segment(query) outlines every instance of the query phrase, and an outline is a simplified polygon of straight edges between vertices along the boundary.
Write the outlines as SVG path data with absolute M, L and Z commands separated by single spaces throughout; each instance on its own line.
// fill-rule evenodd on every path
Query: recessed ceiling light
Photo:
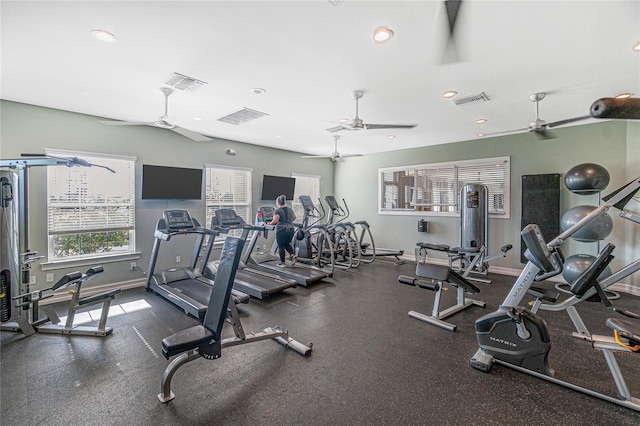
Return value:
M 477 133 L 476 136 L 479 137 L 483 137 L 486 135 L 483 133 Z
M 487 119 L 481 118 L 474 121 L 476 122 L 474 123 L 479 124 L 483 124 L 487 122 Z
M 457 95 L 458 92 L 453 90 L 449 90 L 449 91 L 444 92 L 442 96 L 445 98 L 451 98 Z
M 618 99 L 624 99 L 629 98 L 634 94 L 630 93 L 622 93 L 614 97 Z
M 200 117 L 194 117 L 193 120 L 200 121 L 203 119 Z
M 396 138 L 396 136 L 391 134 L 387 136 L 388 139 L 392 139 Z
M 109 43 L 113 43 L 117 42 L 117 37 L 113 34 L 105 30 L 93 30 L 92 32 L 91 30 L 91 35 L 98 40 Z
M 640 41 L 633 46 L 633 50 L 637 52 L 640 52 Z
M 341 123 L 346 123 L 350 120 L 346 118 L 340 118 L 339 121 Z
M 258 95 L 265 94 L 266 92 L 266 90 L 262 88 L 254 88 L 250 90 L 253 94 Z
M 377 43 L 384 43 L 386 42 L 393 37 L 394 33 L 392 30 L 385 26 L 381 26 L 377 28 L 376 28 L 373 33 L 373 40 Z

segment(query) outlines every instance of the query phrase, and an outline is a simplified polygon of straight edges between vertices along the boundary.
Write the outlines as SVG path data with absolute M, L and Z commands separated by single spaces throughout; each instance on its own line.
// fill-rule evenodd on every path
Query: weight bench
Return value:
M 444 265 L 438 265 L 419 262 L 416 267 L 416 276 L 419 278 L 401 275 L 397 278 L 400 283 L 419 287 L 423 289 L 434 291 L 435 295 L 432 313 L 430 316 L 413 311 L 409 311 L 409 316 L 416 319 L 433 324 L 450 331 L 456 331 L 457 325 L 442 320 L 473 305 L 483 307 L 487 304 L 483 301 L 467 298 L 465 293 L 478 293 L 480 289 L 449 267 Z M 457 288 L 457 302 L 458 303 L 440 312 L 440 304 L 443 290 L 446 290 L 446 284 L 450 284 Z
M 477 274 L 488 275 L 489 263 L 499 258 L 506 257 L 508 252 L 513 246 L 510 244 L 505 245 L 500 248 L 500 253 L 491 256 L 487 256 L 486 247 L 452 247 L 444 244 L 422 243 L 420 242 L 416 244 L 416 261 L 418 262 L 420 258 L 426 257 L 428 249 L 447 253 L 448 267 L 453 268 L 454 262 L 459 261 L 459 267 L 456 272 L 462 272 L 462 276 L 470 280 L 486 283 L 491 283 L 490 280 L 473 277 L 469 276 L 472 272 Z
M 312 343 L 305 345 L 289 337 L 288 332 L 278 327 L 269 327 L 257 333 L 251 333 L 248 337 L 243 330 L 235 303 L 230 299 L 236 272 L 245 241 L 234 237 L 227 237 L 223 247 L 207 310 L 202 325 L 198 325 L 176 333 L 162 340 L 162 354 L 167 359 L 176 356 L 165 369 L 161 384 L 161 393 L 157 395 L 159 400 L 164 403 L 172 400 L 175 396 L 171 389 L 171 381 L 173 376 L 182 365 L 195 360 L 201 357 L 210 360 L 221 358 L 223 348 L 269 339 L 273 339 L 305 356 L 311 353 Z M 225 321 L 232 324 L 236 337 L 222 339 L 221 334 Z
M 15 307 L 22 308 L 30 305 L 34 316 L 31 323 L 28 318 L 20 316 L 15 319 L 18 328 L 28 337 L 36 332 L 60 334 L 72 334 L 103 337 L 112 333 L 113 329 L 106 326 L 110 305 L 115 296 L 121 292 L 120 288 L 85 297 L 81 297 L 81 288 L 83 283 L 90 280 L 104 271 L 103 266 L 93 266 L 84 273 L 77 271 L 66 274 L 59 279 L 52 287 L 12 298 L 19 301 Z M 60 318 L 51 306 L 39 307 L 39 302 L 53 296 L 53 292 L 71 287 L 75 287 L 68 292 L 73 295 L 70 300 L 65 325 L 60 324 Z M 73 326 L 75 315 L 78 310 L 102 303 L 99 320 L 97 326 Z M 40 308 L 47 316 L 38 320 L 38 312 Z M 43 296 L 44 291 L 49 291 L 52 293 Z

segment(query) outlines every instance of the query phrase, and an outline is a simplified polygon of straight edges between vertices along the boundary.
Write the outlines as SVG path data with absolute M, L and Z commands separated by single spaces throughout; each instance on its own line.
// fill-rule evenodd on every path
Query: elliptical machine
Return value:
M 476 322 L 477 341 L 480 347 L 470 360 L 471 366 L 487 373 L 495 362 L 514 369 L 635 410 L 640 412 L 640 400 L 631 396 L 614 355 L 615 351 L 640 352 L 640 327 L 622 320 L 609 318 L 606 325 L 614 330 L 615 339 L 608 336 L 591 336 L 592 346 L 603 353 L 617 387 L 619 399 L 557 378 L 554 370 L 549 366 L 548 357 L 551 347 L 550 333 L 543 319 L 528 309 L 519 305 L 534 281 L 541 281 L 561 273 L 564 259 L 559 247 L 563 241 L 613 207 L 623 211 L 625 206 L 640 188 L 640 177 L 605 197 L 605 202 L 549 243 L 545 242 L 537 225 L 529 225 L 523 229 L 521 235 L 527 247 L 525 254 L 528 262 L 504 301 L 496 311 L 480 318 Z M 613 258 L 611 254 L 615 246 L 607 244 L 590 266 L 572 284 L 571 291 L 577 298 L 588 297 L 596 292 L 605 306 L 611 306 L 597 278 Z
M 330 233 L 326 226 L 320 222 L 325 216 L 325 211 L 319 199 L 318 206 L 323 209 L 320 211 L 314 204 L 309 195 L 300 195 L 299 200 L 304 210 L 302 222 L 293 239 L 293 244 L 299 261 L 309 263 L 318 268 L 327 270 L 333 273 L 335 266 L 335 257 L 333 244 Z

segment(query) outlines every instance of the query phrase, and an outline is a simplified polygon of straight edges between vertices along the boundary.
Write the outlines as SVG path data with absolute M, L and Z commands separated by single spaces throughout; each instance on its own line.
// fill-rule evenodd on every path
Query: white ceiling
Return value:
M 414 129 L 341 132 L 339 151 L 343 154 L 369 153 L 474 139 L 477 132 L 498 132 L 527 127 L 535 116 L 535 105 L 528 99 L 532 93 L 544 91 L 550 93 L 540 104 L 540 117 L 549 122 L 586 115 L 593 100 L 628 92 L 640 95 L 640 54 L 631 49 L 640 39 L 640 1 L 463 1 L 456 27 L 456 52 L 446 48 L 445 10 L 442 1 L 345 1 L 335 6 L 324 0 L 294 1 L 72 1 L 1 1 L 1 98 L 8 100 L 122 120 L 155 121 L 165 110 L 159 87 L 174 71 L 209 83 L 193 91 L 176 91 L 170 98 L 169 114 L 175 124 L 210 136 L 313 154 L 327 155 L 333 151 L 333 138 L 326 129 L 337 125 L 338 119 L 355 117 L 355 104 L 349 93 L 363 89 L 359 115 L 366 123 L 419 124 Z M 267 116 L 236 126 L 216 119 L 245 107 L 265 112 Z M 483 92 L 491 99 L 487 102 L 458 106 L 441 96 L 448 89 L 458 90 L 458 98 Z M 396 36 L 385 44 L 374 44 L 371 32 L 383 24 L 393 29 Z M 118 37 L 116 44 L 103 43 L 89 36 L 94 28 L 108 30 Z M 251 88 L 265 88 L 266 94 L 254 95 Z M 489 119 L 484 125 L 473 124 L 476 118 Z

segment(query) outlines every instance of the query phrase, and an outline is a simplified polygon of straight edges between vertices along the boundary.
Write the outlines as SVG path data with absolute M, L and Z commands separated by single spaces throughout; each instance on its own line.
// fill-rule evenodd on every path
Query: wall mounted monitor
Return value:
M 169 199 L 192 200 L 202 200 L 202 193 L 203 169 L 197 169 L 150 165 L 143 165 L 142 176 L 142 199 Z
M 295 178 L 287 177 L 264 175 L 262 185 L 261 200 L 275 200 L 280 195 L 285 195 L 288 200 L 292 200 L 294 196 L 295 182 Z

